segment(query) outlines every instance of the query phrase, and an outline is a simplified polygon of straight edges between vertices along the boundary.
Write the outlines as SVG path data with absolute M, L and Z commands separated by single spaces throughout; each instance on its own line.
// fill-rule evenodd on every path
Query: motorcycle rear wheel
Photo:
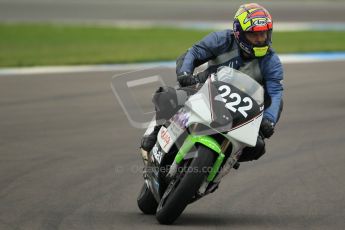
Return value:
M 146 183 L 144 183 L 144 184 L 141 189 L 141 190 L 137 199 L 137 203 L 140 210 L 145 214 L 147 214 L 152 215 L 156 213 L 156 211 L 158 204 L 149 188 L 148 187 Z

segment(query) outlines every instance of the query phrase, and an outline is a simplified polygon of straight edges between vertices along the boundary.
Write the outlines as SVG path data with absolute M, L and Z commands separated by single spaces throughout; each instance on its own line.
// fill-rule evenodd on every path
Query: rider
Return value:
M 178 58 L 176 62 L 176 67 L 177 79 L 181 87 L 184 87 L 205 82 L 209 75 L 217 71 L 220 66 L 229 66 L 249 75 L 264 87 L 265 91 L 265 109 L 256 146 L 251 148 L 245 148 L 239 160 L 244 161 L 255 160 L 262 156 L 265 152 L 265 147 L 264 138 L 270 138 L 274 132 L 274 128 L 279 119 L 283 104 L 282 98 L 283 90 L 282 79 L 283 81 L 283 67 L 278 57 L 271 47 L 271 39 L 273 27 L 272 17 L 264 7 L 255 3 L 241 5 L 235 15 L 233 25 L 233 30 L 227 30 L 216 32 L 210 34 L 194 45 Z M 177 110 L 179 105 L 183 104 L 189 94 L 180 89 L 174 89 L 170 87 L 160 87 L 154 96 L 153 101 L 156 106 L 156 119 L 161 118 L 169 119 Z M 149 135 L 144 135 L 141 144 L 142 149 L 149 152 L 155 144 L 160 125 L 157 125 Z M 208 68 L 204 71 L 193 75 L 194 69 L 198 66 L 208 62 Z

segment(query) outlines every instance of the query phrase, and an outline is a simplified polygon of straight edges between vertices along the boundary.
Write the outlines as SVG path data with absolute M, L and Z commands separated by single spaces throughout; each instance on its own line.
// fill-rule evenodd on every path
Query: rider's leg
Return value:
M 257 142 L 255 147 L 248 147 L 244 148 L 242 153 L 238 161 L 238 162 L 242 162 L 256 160 L 260 158 L 265 152 L 265 145 L 264 138 L 259 135 L 258 136 Z M 283 109 L 283 101 L 282 99 L 278 115 L 278 120 L 276 121 L 279 121 L 281 113 Z

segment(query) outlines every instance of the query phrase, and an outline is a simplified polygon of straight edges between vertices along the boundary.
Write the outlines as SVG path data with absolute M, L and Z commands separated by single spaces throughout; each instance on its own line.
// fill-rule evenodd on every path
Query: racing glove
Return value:
M 269 138 L 273 135 L 274 131 L 274 126 L 275 124 L 266 118 L 263 118 L 262 123 L 261 121 L 260 131 L 263 136 L 263 137 L 268 138 Z
M 185 72 L 182 74 L 177 76 L 177 79 L 181 87 L 184 87 L 194 85 L 198 83 L 203 83 L 207 80 L 208 76 L 208 74 L 205 70 L 204 72 L 200 72 L 195 75 L 193 75 L 190 73 Z
M 185 72 L 182 74 L 177 76 L 177 80 L 181 87 L 184 87 L 194 85 L 198 83 L 199 83 L 199 81 L 198 77 L 193 75 L 190 73 Z

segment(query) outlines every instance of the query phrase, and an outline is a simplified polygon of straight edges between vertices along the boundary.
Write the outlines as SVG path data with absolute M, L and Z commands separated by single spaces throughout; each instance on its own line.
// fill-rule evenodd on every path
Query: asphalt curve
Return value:
M 19 229 L 148 229 L 169 229 L 158 224 L 154 217 L 141 214 L 136 205 L 136 198 L 143 181 L 141 174 L 142 163 L 138 153 L 139 141 L 143 131 L 131 126 L 118 102 L 111 92 L 110 81 L 115 72 L 94 73 L 5 76 L 0 77 L 0 230 Z M 324 63 L 285 64 L 285 108 L 275 134 L 267 143 L 267 153 L 258 161 L 242 164 L 238 171 L 234 171 L 223 180 L 219 189 L 214 193 L 189 206 L 175 224 L 174 229 L 343 229 L 345 212 L 344 152 L 345 108 L 343 62 L 322 62 Z M 140 102 L 149 106 L 153 88 L 148 88 Z

